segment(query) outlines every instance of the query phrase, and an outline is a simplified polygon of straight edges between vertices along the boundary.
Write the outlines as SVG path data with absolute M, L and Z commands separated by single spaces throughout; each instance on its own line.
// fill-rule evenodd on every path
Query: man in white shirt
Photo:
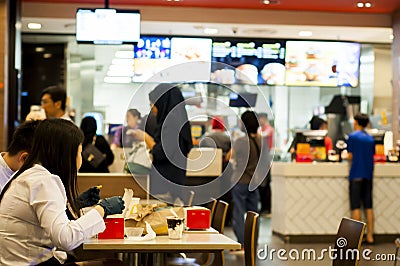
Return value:
M 67 98 L 65 90 L 57 86 L 50 86 L 43 90 L 41 94 L 41 106 L 45 113 L 47 118 L 60 118 L 72 121 L 67 112 L 66 111 L 66 100 Z
M 13 174 L 22 166 L 31 148 L 34 133 L 39 121 L 28 121 L 21 124 L 15 131 L 12 137 L 12 140 L 6 152 L 2 152 L 0 158 L 0 193 L 5 185 Z

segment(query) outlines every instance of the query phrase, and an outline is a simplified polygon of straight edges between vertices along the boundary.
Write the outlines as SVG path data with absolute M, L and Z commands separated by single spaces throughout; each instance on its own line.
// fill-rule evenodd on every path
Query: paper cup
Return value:
M 183 232 L 184 228 L 184 218 L 175 217 L 173 216 L 169 216 L 171 217 L 167 217 L 168 231 L 168 235 L 170 239 L 181 239 L 182 237 Z

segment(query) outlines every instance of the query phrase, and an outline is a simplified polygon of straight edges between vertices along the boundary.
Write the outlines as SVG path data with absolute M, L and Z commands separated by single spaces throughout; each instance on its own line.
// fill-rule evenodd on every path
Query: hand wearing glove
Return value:
M 81 208 L 92 206 L 98 203 L 100 199 L 100 189 L 97 187 L 91 187 L 86 191 L 79 195 L 77 199 L 80 207 Z
M 122 214 L 122 212 L 124 208 L 124 201 L 123 201 L 121 196 L 113 196 L 115 197 L 106 198 L 102 200 L 99 204 L 104 210 L 104 217 L 105 219 L 108 215 L 117 214 Z

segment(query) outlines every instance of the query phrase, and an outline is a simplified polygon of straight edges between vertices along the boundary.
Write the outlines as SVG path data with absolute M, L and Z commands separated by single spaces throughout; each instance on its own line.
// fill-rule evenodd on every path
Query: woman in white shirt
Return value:
M 120 197 L 113 197 L 103 200 L 90 211 L 80 217 L 79 206 L 77 199 L 77 171 L 82 163 L 81 153 L 82 149 L 83 134 L 72 122 L 62 119 L 50 119 L 41 121 L 35 132 L 32 149 L 20 170 L 14 175 L 5 187 L 0 195 L 0 265 L 34 265 L 51 262 L 63 264 L 66 259 L 66 252 L 75 248 L 91 237 L 105 229 L 103 218 L 110 214 L 121 213 L 125 205 Z M 71 212 L 75 213 L 79 218 L 75 220 L 69 220 L 66 213 L 67 205 Z

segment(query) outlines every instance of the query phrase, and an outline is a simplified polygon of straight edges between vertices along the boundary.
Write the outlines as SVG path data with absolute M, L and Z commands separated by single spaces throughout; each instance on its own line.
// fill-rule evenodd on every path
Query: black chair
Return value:
M 359 261 L 356 254 L 355 250 L 358 250 L 358 254 L 360 257 L 361 252 L 360 252 L 362 240 L 364 235 L 366 224 L 362 222 L 347 218 L 342 218 L 336 237 L 335 245 L 335 249 L 337 250 L 336 254 L 334 255 L 333 266 L 357 266 Z
M 259 214 L 251 211 L 248 211 L 246 215 L 245 225 L 244 238 L 244 246 L 245 262 L 245 266 L 252 266 L 256 265 L 257 252 L 257 248 L 259 228 Z

